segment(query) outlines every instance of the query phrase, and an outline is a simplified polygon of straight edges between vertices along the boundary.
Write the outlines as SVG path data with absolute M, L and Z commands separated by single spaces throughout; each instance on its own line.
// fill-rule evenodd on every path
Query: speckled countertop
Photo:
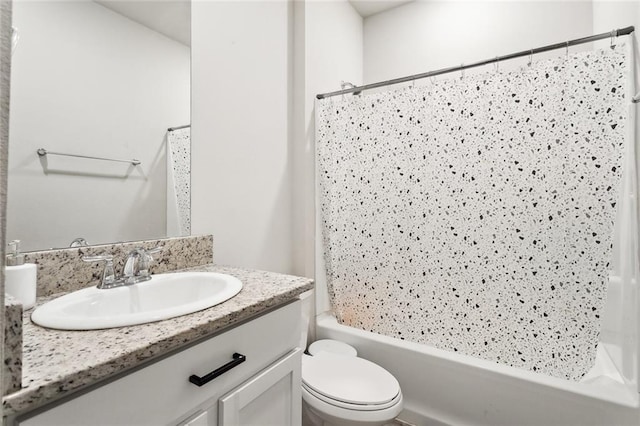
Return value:
M 207 271 L 224 273 L 235 276 L 243 282 L 243 288 L 238 295 L 226 302 L 208 309 L 184 316 L 148 324 L 110 329 L 89 331 L 63 331 L 47 329 L 34 325 L 29 318 L 31 310 L 25 312 L 23 330 L 24 335 L 22 389 L 3 398 L 4 415 L 26 412 L 111 376 L 124 371 L 244 320 L 255 316 L 268 309 L 292 300 L 302 293 L 313 288 L 313 280 L 263 271 L 251 271 L 210 265 L 186 269 L 190 271 Z M 52 298 L 39 299 L 38 305 Z

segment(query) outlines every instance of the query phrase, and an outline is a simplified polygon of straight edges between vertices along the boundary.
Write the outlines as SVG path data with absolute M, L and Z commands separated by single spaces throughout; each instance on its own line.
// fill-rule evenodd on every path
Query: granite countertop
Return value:
M 224 273 L 235 276 L 243 282 L 243 290 L 233 298 L 219 305 L 191 314 L 157 322 L 133 326 L 91 331 L 64 331 L 47 329 L 34 325 L 29 318 L 31 310 L 25 312 L 23 330 L 22 389 L 3 398 L 4 416 L 25 412 L 68 395 L 75 391 L 132 368 L 232 325 L 253 317 L 268 309 L 292 300 L 302 293 L 313 288 L 313 280 L 263 271 L 253 271 L 209 265 L 185 269 L 189 271 L 206 271 Z M 52 298 L 38 299 L 38 305 Z

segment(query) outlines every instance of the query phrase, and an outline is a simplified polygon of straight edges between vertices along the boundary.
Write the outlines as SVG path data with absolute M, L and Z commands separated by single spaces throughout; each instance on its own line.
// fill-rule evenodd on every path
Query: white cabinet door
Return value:
M 301 426 L 301 349 L 295 349 L 284 357 L 230 392 L 220 399 L 218 408 L 219 418 L 218 426 Z
M 208 419 L 209 417 L 208 412 L 205 411 L 178 426 L 208 426 Z

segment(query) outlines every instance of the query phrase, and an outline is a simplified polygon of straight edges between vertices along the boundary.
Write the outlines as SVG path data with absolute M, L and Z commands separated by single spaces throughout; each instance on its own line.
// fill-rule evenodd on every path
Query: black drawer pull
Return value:
M 202 377 L 196 375 L 192 375 L 189 377 L 189 381 L 194 384 L 200 387 L 237 366 L 242 363 L 246 360 L 246 356 L 238 353 L 233 353 L 233 360 Z

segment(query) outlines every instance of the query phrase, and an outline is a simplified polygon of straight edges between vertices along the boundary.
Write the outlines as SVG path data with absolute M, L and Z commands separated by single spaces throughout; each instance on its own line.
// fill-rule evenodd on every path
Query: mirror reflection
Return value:
M 70 246 L 79 237 L 92 244 L 190 234 L 190 46 L 190 9 L 188 1 L 83 1 L 26 1 L 13 3 L 13 24 L 17 38 L 12 57 L 7 229 L 7 240 L 19 239 L 26 251 Z M 39 149 L 47 150 L 45 155 L 37 155 Z

